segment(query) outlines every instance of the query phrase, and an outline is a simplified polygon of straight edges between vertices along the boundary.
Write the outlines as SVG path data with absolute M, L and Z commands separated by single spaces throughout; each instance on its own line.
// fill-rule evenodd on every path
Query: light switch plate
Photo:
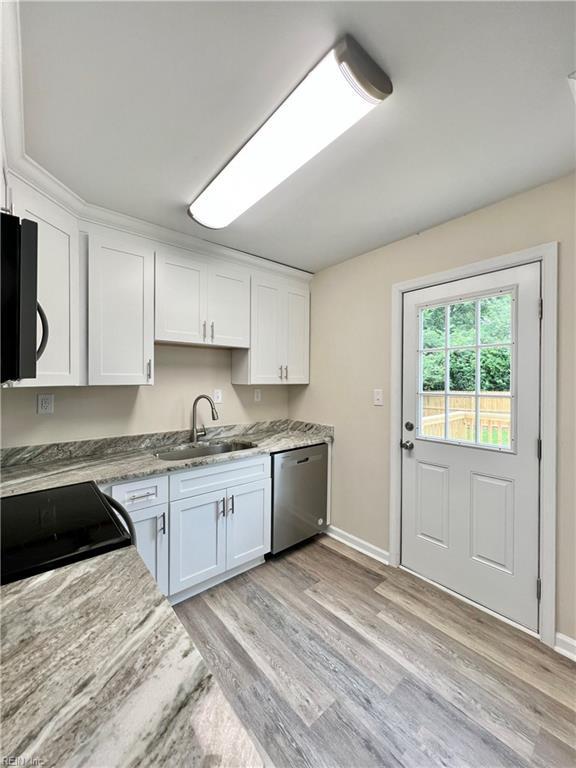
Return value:
M 373 392 L 373 405 L 376 406 L 383 406 L 384 404 L 383 390 L 381 389 L 374 389 Z
M 49 415 L 54 413 L 54 394 L 37 394 L 37 415 Z
M 255 389 L 254 392 L 254 402 L 261 402 L 261 390 L 259 389 Z
M 222 403 L 223 401 L 223 394 L 222 390 L 218 389 L 213 390 L 213 397 L 214 403 Z

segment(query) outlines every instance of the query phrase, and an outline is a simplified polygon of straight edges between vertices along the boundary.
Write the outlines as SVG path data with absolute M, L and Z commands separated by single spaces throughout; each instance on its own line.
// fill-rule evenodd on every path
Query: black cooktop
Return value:
M 6 584 L 126 546 L 131 543 L 131 536 L 106 498 L 93 482 L 87 482 L 4 498 L 0 502 L 1 537 L 0 582 Z

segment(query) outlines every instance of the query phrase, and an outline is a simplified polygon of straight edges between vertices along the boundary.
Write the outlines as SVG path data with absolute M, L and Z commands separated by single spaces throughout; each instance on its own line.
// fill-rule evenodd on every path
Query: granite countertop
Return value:
M 1 587 L 0 592 L 2 615 L 2 764 L 58 766 L 130 767 L 160 765 L 195 766 L 263 766 L 263 762 L 179 620 L 158 589 L 135 548 L 131 546 Z
M 232 452 L 176 461 L 164 461 L 152 455 L 158 450 L 191 442 L 190 431 L 183 431 L 152 434 L 3 449 L 1 460 L 0 496 L 8 496 L 87 481 L 94 481 L 101 485 L 143 477 L 164 474 L 189 468 L 226 462 L 236 459 L 291 449 L 333 440 L 333 427 L 290 420 L 286 419 L 252 424 L 207 428 L 206 440 L 219 440 L 240 439 L 253 443 L 253 448 Z

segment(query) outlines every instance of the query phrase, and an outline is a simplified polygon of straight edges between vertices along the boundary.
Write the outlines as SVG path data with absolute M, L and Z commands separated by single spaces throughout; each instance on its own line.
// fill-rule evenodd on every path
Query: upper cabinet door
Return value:
M 285 378 L 286 383 L 300 384 L 309 383 L 309 344 L 310 322 L 310 294 L 307 286 L 288 286 L 285 296 L 286 318 L 286 339 L 287 347 L 286 351 Z
M 308 283 L 284 279 L 262 273 L 257 273 L 252 276 L 251 315 L 251 343 L 249 351 L 237 351 L 233 352 L 232 383 L 252 385 L 263 384 L 309 384 L 310 293 Z
M 194 344 L 207 342 L 207 309 L 206 304 L 207 282 L 207 266 L 205 260 L 186 250 L 161 246 L 156 251 L 156 322 L 155 337 L 157 341 L 165 341 Z
M 91 225 L 89 231 L 89 385 L 105 385 L 126 384 L 137 385 L 153 383 L 154 321 L 154 245 L 148 240 L 103 227 Z
M 24 379 L 16 386 L 69 386 L 79 384 L 80 376 L 79 301 L 80 288 L 79 277 L 79 241 L 77 220 L 63 208 L 10 174 L 8 183 L 11 189 L 15 215 L 38 222 L 38 299 L 48 318 L 49 334 L 47 346 L 37 365 L 37 377 L 33 379 Z M 38 344 L 42 334 L 41 325 L 38 321 Z
M 282 284 L 274 279 L 259 275 L 255 275 L 253 279 L 252 324 L 252 340 L 250 353 L 251 371 L 251 384 L 276 384 L 283 383 L 283 372 L 285 340 L 284 305 L 284 297 Z
M 223 261 L 210 262 L 208 281 L 208 311 L 207 315 L 209 338 L 210 343 L 220 346 L 246 348 L 250 347 L 250 274 L 248 270 Z

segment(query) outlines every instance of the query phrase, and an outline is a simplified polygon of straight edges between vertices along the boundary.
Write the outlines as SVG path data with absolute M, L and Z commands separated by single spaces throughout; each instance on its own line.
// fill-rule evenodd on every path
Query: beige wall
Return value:
M 320 272 L 312 281 L 311 385 L 289 389 L 289 416 L 334 424 L 335 430 L 332 524 L 377 546 L 388 550 L 389 408 L 371 406 L 372 388 L 381 387 L 389 395 L 390 357 L 390 292 L 394 283 L 556 240 L 560 241 L 559 338 L 558 577 L 558 631 L 576 638 L 575 556 L 576 552 L 574 478 L 576 473 L 574 380 L 576 279 L 574 222 L 575 214 L 574 176 L 566 177 Z
M 287 417 L 287 387 L 261 387 L 262 401 L 254 404 L 254 387 L 231 386 L 231 352 L 227 350 L 158 345 L 155 349 L 155 386 L 78 387 L 2 390 L 2 447 L 108 436 L 186 429 L 191 426 L 191 409 L 194 398 L 201 393 L 211 394 L 215 388 L 223 389 L 223 402 L 218 408 L 221 425 Z M 50 416 L 36 416 L 36 396 L 38 392 L 52 392 L 55 396 L 54 414 Z M 199 406 L 202 419 L 209 419 L 209 406 L 205 403 Z

